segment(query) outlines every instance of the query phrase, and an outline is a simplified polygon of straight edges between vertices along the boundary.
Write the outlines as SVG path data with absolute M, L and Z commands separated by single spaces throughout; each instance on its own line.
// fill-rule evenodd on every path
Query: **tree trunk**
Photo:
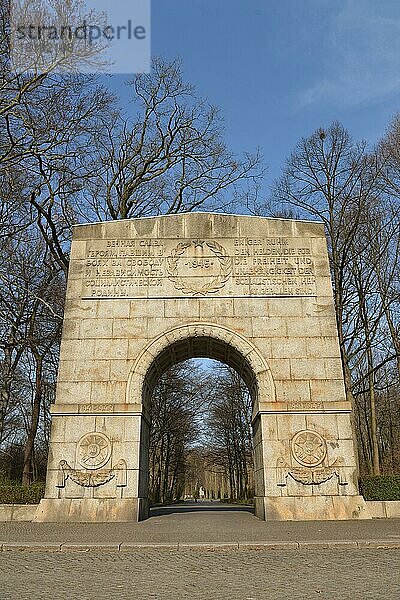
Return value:
M 43 359 L 37 352 L 33 351 L 33 355 L 35 359 L 36 366 L 35 385 L 35 392 L 33 401 L 31 422 L 24 450 L 24 457 L 22 479 L 22 485 L 29 485 L 32 481 L 33 472 L 32 468 L 34 448 L 34 444 L 37 432 L 39 422 L 42 392 L 42 365 Z
M 379 447 L 378 442 L 376 410 L 375 389 L 372 355 L 371 347 L 369 346 L 367 350 L 369 377 L 368 375 L 369 387 L 369 398 L 371 418 L 371 422 L 370 426 L 371 430 L 372 454 L 372 471 L 374 475 L 380 475 Z

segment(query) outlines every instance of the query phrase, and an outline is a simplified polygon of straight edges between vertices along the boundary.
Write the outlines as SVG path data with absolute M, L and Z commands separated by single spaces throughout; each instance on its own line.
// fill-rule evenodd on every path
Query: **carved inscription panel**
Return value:
M 86 258 L 81 261 L 80 270 L 83 275 L 82 298 L 98 298 L 183 297 L 200 297 L 215 296 L 224 297 L 315 296 L 315 267 L 310 238 L 296 238 L 272 237 L 259 239 L 241 238 L 201 239 L 159 239 L 95 240 L 87 242 Z

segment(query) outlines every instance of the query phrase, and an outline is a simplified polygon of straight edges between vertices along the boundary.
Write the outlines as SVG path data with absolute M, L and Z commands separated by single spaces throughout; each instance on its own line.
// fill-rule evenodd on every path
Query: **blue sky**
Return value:
M 378 139 L 395 113 L 400 110 L 400 2 L 396 0 L 247 0 L 152 0 L 152 54 L 173 58 L 178 57 L 182 59 L 185 78 L 196 86 L 199 95 L 207 98 L 210 103 L 220 107 L 225 119 L 227 141 L 236 153 L 260 147 L 268 167 L 267 185 L 278 176 L 285 159 L 301 136 L 308 135 L 317 128 L 339 119 L 355 138 L 363 138 L 372 144 Z M 124 100 L 126 93 L 121 84 L 123 78 L 114 78 L 114 87 Z

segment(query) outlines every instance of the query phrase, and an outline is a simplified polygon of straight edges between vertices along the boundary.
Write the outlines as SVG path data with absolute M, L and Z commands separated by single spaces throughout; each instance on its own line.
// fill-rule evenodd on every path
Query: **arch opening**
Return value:
M 221 361 L 235 369 L 243 378 L 250 391 L 253 403 L 253 415 L 257 414 L 258 402 L 276 402 L 275 384 L 268 365 L 258 350 L 245 338 L 239 334 L 225 327 L 215 324 L 201 322 L 183 326 L 177 327 L 162 334 L 156 338 L 141 352 L 131 370 L 126 391 L 126 404 L 143 404 L 145 415 L 148 408 L 148 404 L 155 381 L 163 372 L 177 362 L 191 358 L 209 358 Z
M 275 399 L 275 392 L 269 368 L 254 347 L 239 335 L 214 324 L 209 332 L 207 326 L 202 325 L 200 336 L 198 329 L 190 330 L 167 332 L 152 342 L 139 358 L 134 368 L 128 387 L 128 401 L 141 402 L 143 411 L 139 464 L 139 492 L 144 510 L 141 513 L 141 518 L 146 518 L 149 514 L 149 455 L 151 398 L 158 381 L 172 366 L 194 358 L 211 359 L 227 365 L 235 371 L 243 381 L 250 395 L 253 411 L 253 415 L 257 413 L 261 394 L 266 401 Z M 253 464 L 254 472 L 262 467 L 262 458 L 260 453 L 253 453 Z M 256 433 L 253 428 L 252 435 Z
M 158 380 L 169 369 L 178 363 L 195 358 L 202 358 L 215 360 L 225 364 L 234 369 L 243 380 L 248 388 L 254 406 L 258 399 L 258 387 L 257 378 L 248 360 L 234 347 L 222 340 L 203 336 L 205 337 L 189 337 L 172 343 L 162 350 L 152 361 L 145 375 L 143 384 L 142 395 L 142 403 L 148 409 L 153 391 Z
M 219 360 L 213 359 L 192 358 L 177 363 L 158 378 L 151 400 L 151 415 L 149 449 L 149 498 L 152 505 L 178 503 L 186 510 L 190 506 L 203 509 L 216 500 L 224 502 L 246 502 L 251 505 L 254 495 L 254 478 L 251 423 L 252 403 L 248 387 L 236 370 Z

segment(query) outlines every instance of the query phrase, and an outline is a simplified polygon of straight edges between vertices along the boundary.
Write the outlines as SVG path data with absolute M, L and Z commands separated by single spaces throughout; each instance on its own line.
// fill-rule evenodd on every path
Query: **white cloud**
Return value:
M 384 10 L 389 5 L 363 0 L 348 0 L 343 8 L 328 25 L 326 33 L 326 44 L 321 60 L 321 68 L 324 74 L 309 87 L 302 92 L 297 100 L 301 107 L 310 106 L 320 101 L 345 106 L 366 104 L 389 97 L 400 92 L 400 19 L 385 15 Z M 398 15 L 398 7 L 395 2 L 394 9 Z

